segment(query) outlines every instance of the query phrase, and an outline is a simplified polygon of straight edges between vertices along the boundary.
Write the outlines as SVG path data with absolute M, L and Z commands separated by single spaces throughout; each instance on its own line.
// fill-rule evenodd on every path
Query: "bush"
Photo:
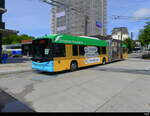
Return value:
M 150 59 L 150 54 L 145 54 L 141 57 L 144 59 Z
M 22 55 L 15 55 L 12 57 L 22 57 Z

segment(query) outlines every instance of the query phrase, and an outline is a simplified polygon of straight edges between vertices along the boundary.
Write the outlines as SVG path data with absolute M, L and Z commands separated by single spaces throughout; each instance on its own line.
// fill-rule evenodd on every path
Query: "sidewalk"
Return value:
M 31 61 L 27 61 L 23 63 L 18 63 L 4 64 L 0 64 L 0 75 L 9 74 L 16 73 L 25 72 L 32 71 L 31 65 Z

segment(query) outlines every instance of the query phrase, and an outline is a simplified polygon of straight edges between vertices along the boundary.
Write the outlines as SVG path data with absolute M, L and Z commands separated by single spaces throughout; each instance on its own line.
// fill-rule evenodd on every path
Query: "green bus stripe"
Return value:
M 43 40 L 43 38 L 46 39 L 51 39 L 53 43 L 59 43 L 66 44 L 81 45 L 96 46 L 100 46 L 104 47 L 108 46 L 108 45 L 107 41 L 103 40 L 96 39 L 91 37 L 92 38 L 88 37 L 85 37 L 87 36 L 83 37 L 70 35 L 64 34 L 53 34 L 55 35 L 50 35 L 41 37 L 41 38 L 37 38 L 37 39 L 41 39 L 42 37 Z

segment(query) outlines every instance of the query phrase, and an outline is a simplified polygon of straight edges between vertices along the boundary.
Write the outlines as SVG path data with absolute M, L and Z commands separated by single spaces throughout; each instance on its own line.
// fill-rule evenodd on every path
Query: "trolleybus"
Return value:
M 54 35 L 50 35 L 35 39 L 32 44 L 33 44 L 33 52 L 32 65 L 32 69 L 38 70 L 46 72 L 58 72 L 66 70 L 69 70 L 74 71 L 81 67 L 85 67 L 100 64 L 105 64 L 109 62 L 109 42 L 105 40 L 101 40 L 97 38 L 93 37 L 81 36 L 77 36 L 65 34 L 52 34 Z M 124 47 L 126 47 L 122 45 L 121 49 L 125 51 L 120 55 L 120 59 L 124 59 L 126 57 L 126 53 Z

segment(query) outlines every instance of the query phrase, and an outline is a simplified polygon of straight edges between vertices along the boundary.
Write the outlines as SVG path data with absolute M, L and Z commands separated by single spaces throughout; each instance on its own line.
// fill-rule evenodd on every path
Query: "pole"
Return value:
M 120 49 L 121 47 L 120 51 L 121 49 L 121 58 L 124 58 L 122 57 L 123 51 L 122 44 L 123 44 L 122 31 L 122 27 L 121 29 L 121 44 Z
M 121 43 L 123 39 L 122 36 L 122 27 L 121 29 Z
M 133 42 L 133 32 L 131 32 L 131 39 Z M 131 53 L 133 50 L 133 48 L 131 48 Z
M 2 63 L 2 34 L 0 32 L 0 63 Z
M 133 32 L 131 32 L 131 40 L 133 40 Z

